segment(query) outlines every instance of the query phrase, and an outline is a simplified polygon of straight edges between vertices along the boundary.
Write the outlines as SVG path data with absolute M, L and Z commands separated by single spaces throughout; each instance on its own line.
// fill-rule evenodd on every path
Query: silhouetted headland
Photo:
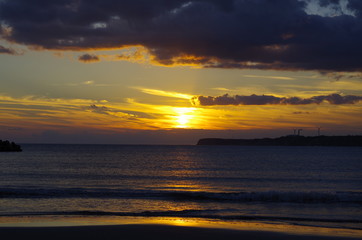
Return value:
M 15 142 L 4 141 L 0 140 L 0 152 L 20 152 L 22 151 L 21 146 L 14 143 Z
M 276 138 L 247 139 L 233 139 L 211 138 L 205 138 L 198 141 L 197 145 L 229 145 L 252 146 L 362 146 L 362 136 L 357 135 L 355 136 L 307 136 L 292 135 L 288 136 L 284 136 Z

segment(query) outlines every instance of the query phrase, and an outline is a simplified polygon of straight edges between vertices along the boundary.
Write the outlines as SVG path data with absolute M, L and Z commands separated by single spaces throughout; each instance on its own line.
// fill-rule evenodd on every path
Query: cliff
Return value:
M 13 142 L 5 141 L 0 140 L 0 152 L 20 152 L 22 151 L 21 147 Z
M 210 138 L 200 139 L 196 145 L 230 145 L 253 146 L 362 146 L 362 136 L 315 136 L 311 137 L 297 136 L 292 135 L 290 136 L 285 136 L 277 138 L 248 139 L 232 139 Z

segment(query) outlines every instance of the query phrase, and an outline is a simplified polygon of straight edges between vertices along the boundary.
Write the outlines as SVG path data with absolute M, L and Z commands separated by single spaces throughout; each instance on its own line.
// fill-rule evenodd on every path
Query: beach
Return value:
M 254 221 L 219 221 L 202 219 L 164 218 L 114 217 L 58 217 L 44 216 L 42 217 L 20 217 L 0 218 L 0 233 L 1 239 L 35 239 L 39 240 L 52 239 L 85 239 L 87 240 L 98 239 L 106 240 L 111 239 L 129 239 L 136 240 L 140 239 L 175 240 L 191 240 L 195 239 L 222 240 L 231 239 L 254 240 L 362 240 L 362 231 L 355 229 L 348 229 L 316 227 L 278 223 L 273 223 Z
M 88 226 L 54 227 L 4 227 L 0 228 L 0 234 L 2 239 L 34 239 L 38 240 L 49 239 L 85 239 L 89 240 L 96 239 L 100 239 L 104 240 L 111 239 L 155 239 L 159 240 L 168 239 L 179 240 L 190 239 L 207 239 L 211 240 L 228 239 L 261 240 L 343 240 L 362 239 L 362 238 L 324 236 L 304 234 L 292 234 L 264 231 L 253 231 L 209 228 L 161 225 L 131 224 L 133 225 Z

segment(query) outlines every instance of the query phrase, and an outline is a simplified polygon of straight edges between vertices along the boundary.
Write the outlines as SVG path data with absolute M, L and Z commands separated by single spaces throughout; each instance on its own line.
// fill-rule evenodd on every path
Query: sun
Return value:
M 173 108 L 174 111 L 176 115 L 174 117 L 174 124 L 176 128 L 190 128 L 191 126 L 191 120 L 195 117 L 193 113 L 195 110 L 195 108 L 179 107 L 177 108 Z
M 192 116 L 186 115 L 180 115 L 176 117 L 178 125 L 176 126 L 179 128 L 187 128 L 188 126 L 189 121 Z

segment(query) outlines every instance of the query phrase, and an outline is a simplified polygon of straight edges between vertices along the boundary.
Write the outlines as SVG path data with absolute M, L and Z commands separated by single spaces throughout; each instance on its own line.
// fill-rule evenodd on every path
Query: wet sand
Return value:
M 93 226 L 56 227 L 0 227 L 0 235 L 2 240 L 15 239 L 47 240 L 49 239 L 56 240 L 60 239 L 64 240 L 77 239 L 91 240 L 95 239 L 104 240 L 112 239 L 133 240 L 143 239 L 168 240 L 205 240 L 224 240 L 231 239 L 254 240 L 357 240 L 362 238 L 342 237 L 295 234 L 296 235 L 265 231 L 257 231 L 235 230 L 211 228 L 191 227 L 184 227 L 167 225 L 135 224 L 130 225 Z

